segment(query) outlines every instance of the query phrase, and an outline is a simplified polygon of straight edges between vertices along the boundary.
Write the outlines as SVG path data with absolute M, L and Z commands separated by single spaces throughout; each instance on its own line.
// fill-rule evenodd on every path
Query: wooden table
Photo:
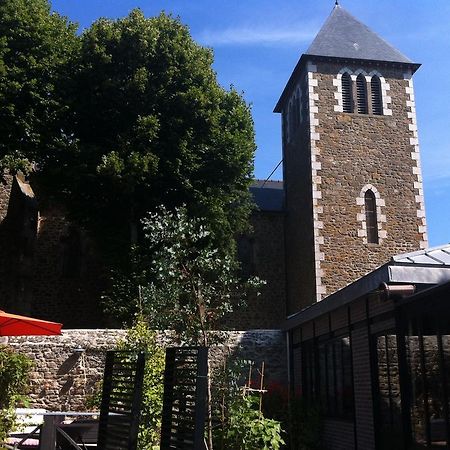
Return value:
M 99 412 L 92 412 L 60 411 L 55 411 L 53 412 L 47 412 L 43 414 L 44 420 L 43 426 L 41 430 L 40 437 L 40 450 L 55 450 L 56 446 L 57 426 L 61 424 L 66 417 L 92 417 L 101 415 Z

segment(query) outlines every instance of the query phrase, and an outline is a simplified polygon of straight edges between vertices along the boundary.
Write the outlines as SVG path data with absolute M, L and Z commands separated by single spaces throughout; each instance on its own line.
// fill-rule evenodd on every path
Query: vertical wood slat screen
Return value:
M 106 357 L 100 418 L 99 424 L 98 445 L 98 450 L 137 450 L 137 439 L 142 398 L 145 361 L 145 354 L 141 352 L 113 351 L 108 351 Z
M 208 368 L 207 364 L 208 358 L 208 347 L 177 347 L 166 349 L 166 361 L 164 383 L 163 412 L 161 434 L 161 450 L 177 449 L 190 450 L 203 450 L 206 414 L 207 384 Z

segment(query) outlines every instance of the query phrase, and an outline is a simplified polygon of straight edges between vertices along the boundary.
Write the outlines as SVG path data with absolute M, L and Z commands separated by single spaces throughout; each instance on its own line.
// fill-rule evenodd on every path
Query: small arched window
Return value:
M 360 114 L 368 114 L 367 99 L 367 87 L 365 77 L 363 74 L 359 74 L 356 80 L 357 102 L 357 112 Z
M 382 115 L 383 111 L 382 104 L 382 99 L 381 82 L 379 77 L 375 75 L 371 80 L 371 91 L 372 113 L 375 115 Z
M 301 120 L 301 92 L 299 91 L 297 91 L 297 126 L 300 126 Z
M 288 112 L 285 110 L 283 110 L 282 117 L 282 127 L 283 139 L 286 143 L 288 140 Z
M 294 99 L 291 100 L 290 109 L 290 139 L 292 142 L 292 138 L 294 134 L 295 116 L 295 104 Z
M 366 224 L 367 238 L 367 242 L 377 244 L 379 243 L 378 232 L 377 217 L 376 200 L 375 195 L 373 191 L 369 189 L 365 193 L 365 206 Z
M 352 87 L 352 80 L 348 72 L 343 73 L 341 78 L 342 92 L 342 98 L 343 112 L 352 113 L 353 111 Z

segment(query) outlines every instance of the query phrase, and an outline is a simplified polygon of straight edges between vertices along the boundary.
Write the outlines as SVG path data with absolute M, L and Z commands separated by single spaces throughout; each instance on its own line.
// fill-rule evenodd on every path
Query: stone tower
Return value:
M 275 108 L 282 115 L 286 221 L 287 306 L 289 315 L 343 287 L 389 260 L 392 255 L 427 247 L 427 238 L 412 75 L 419 67 L 352 16 L 337 4 L 328 19 L 305 54 L 301 56 Z

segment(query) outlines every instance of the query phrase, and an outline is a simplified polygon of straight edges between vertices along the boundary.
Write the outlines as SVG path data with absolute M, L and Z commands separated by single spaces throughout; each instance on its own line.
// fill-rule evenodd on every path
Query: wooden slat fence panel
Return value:
M 206 414 L 207 380 L 208 372 L 207 364 L 208 359 L 208 347 L 178 347 L 166 349 L 166 361 L 164 383 L 164 393 L 161 438 L 161 450 L 177 449 L 182 450 L 204 450 L 204 437 Z
M 137 450 L 137 439 L 139 424 L 142 396 L 145 361 L 145 354 L 141 353 L 122 351 L 108 351 L 106 357 L 100 418 L 99 424 L 98 445 L 98 450 Z

